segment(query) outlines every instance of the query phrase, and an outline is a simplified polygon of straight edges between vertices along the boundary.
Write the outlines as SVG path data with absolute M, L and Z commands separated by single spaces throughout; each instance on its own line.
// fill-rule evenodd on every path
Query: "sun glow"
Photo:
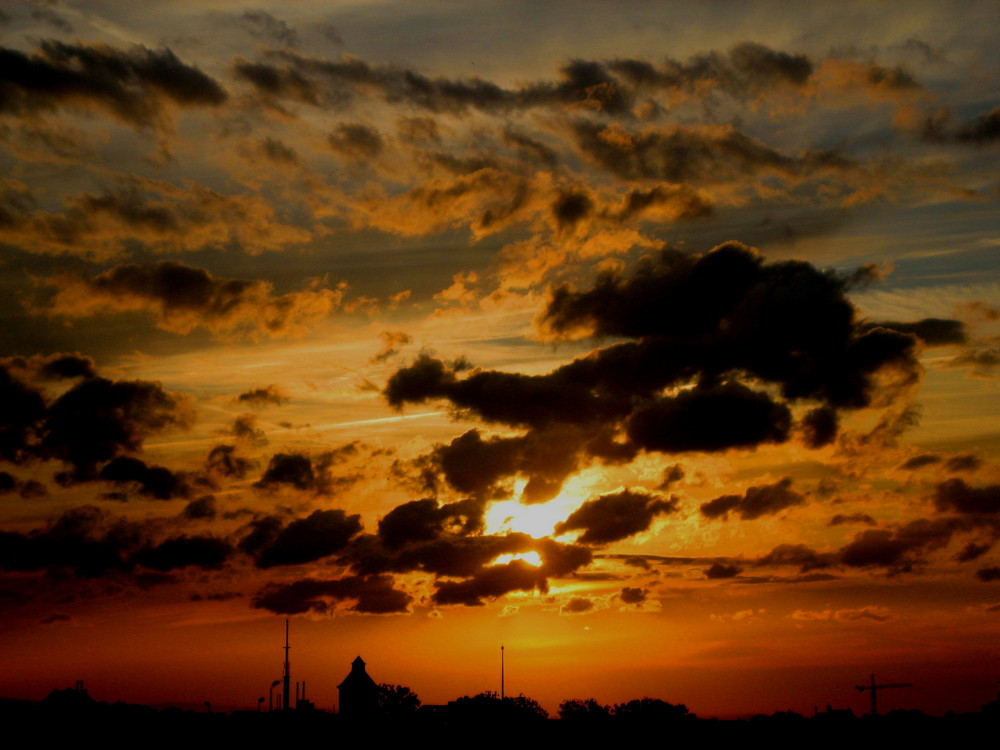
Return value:
M 513 553 L 501 555 L 491 562 L 492 565 L 505 565 L 516 560 L 519 560 L 535 567 L 541 567 L 543 562 L 538 552 L 534 551 L 520 553 Z
M 556 525 L 563 521 L 577 508 L 582 504 L 587 492 L 575 484 L 571 479 L 557 496 L 545 503 L 526 504 L 516 500 L 505 500 L 491 503 L 486 512 L 485 519 L 486 533 L 499 534 L 510 532 L 524 533 L 536 538 L 552 536 Z M 514 497 L 520 497 L 527 481 L 518 478 L 515 488 Z

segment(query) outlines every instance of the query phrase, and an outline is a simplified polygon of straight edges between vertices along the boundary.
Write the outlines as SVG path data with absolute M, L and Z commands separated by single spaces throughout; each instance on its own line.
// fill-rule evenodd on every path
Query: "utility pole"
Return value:
M 501 699 L 503 700 L 505 696 L 505 674 L 504 651 L 504 645 L 502 644 L 500 648 L 501 652 Z
M 870 677 L 870 684 L 855 686 L 859 692 L 870 691 L 871 705 L 871 714 L 874 716 L 878 715 L 877 708 L 877 695 L 878 691 L 891 688 L 897 688 L 912 687 L 913 683 L 900 683 L 876 684 L 875 676 L 873 672 Z

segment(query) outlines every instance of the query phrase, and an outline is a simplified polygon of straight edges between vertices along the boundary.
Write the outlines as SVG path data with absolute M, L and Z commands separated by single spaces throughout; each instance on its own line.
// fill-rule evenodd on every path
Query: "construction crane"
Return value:
M 875 675 L 873 672 L 870 677 L 870 685 L 859 685 L 855 688 L 861 692 L 870 691 L 871 705 L 871 713 L 873 716 L 878 715 L 877 708 L 877 695 L 878 691 L 886 689 L 912 687 L 913 683 L 898 683 L 876 684 Z

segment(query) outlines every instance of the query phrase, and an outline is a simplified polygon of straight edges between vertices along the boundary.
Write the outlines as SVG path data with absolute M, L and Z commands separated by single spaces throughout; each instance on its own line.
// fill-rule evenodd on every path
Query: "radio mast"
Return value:
M 290 707 L 290 686 L 289 637 L 289 621 L 286 617 L 286 640 L 284 648 L 285 653 L 283 683 L 282 706 L 283 710 L 287 711 Z

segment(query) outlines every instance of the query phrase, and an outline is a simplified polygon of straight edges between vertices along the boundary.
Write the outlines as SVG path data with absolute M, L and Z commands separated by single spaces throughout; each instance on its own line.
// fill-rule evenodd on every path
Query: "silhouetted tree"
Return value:
M 511 717 L 520 720 L 533 720 L 538 719 L 543 720 L 548 719 L 548 713 L 537 701 L 521 694 L 515 697 L 505 697 L 502 701 L 506 711 Z
M 669 721 L 683 719 L 696 719 L 695 715 L 689 712 L 686 706 L 682 704 L 674 705 L 659 699 L 645 697 L 641 699 L 635 699 L 622 704 L 616 704 L 613 709 L 614 718 L 634 722 Z
M 407 686 L 383 683 L 378 685 L 377 700 L 378 711 L 382 715 L 396 718 L 414 715 L 421 704 L 419 697 Z
M 605 721 L 611 718 L 611 707 L 599 703 L 593 699 L 575 699 L 562 702 L 559 707 L 559 715 L 560 719 L 571 721 Z
M 462 696 L 449 704 L 449 712 L 453 718 L 462 721 L 499 721 L 515 722 L 547 719 L 548 715 L 538 702 L 522 694 L 516 697 L 499 698 L 496 692 L 488 691 L 472 696 Z

